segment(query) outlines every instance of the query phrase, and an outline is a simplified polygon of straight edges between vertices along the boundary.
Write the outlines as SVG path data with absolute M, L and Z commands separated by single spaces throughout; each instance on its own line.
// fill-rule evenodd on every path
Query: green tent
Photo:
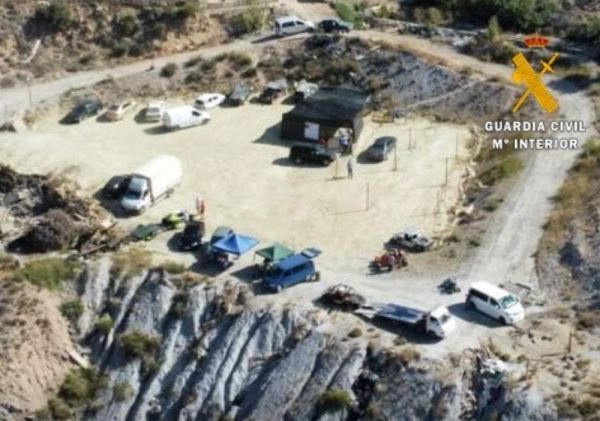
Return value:
M 294 254 L 294 250 L 282 244 L 278 243 L 274 243 L 274 244 L 268 247 L 256 251 L 256 254 L 272 262 L 277 262 L 290 256 Z

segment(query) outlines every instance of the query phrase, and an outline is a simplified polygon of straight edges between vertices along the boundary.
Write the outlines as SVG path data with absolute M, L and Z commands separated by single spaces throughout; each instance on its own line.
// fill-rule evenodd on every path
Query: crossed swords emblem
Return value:
M 534 96 L 540 106 L 547 112 L 551 113 L 558 109 L 558 104 L 556 100 L 543 82 L 543 76 L 548 72 L 553 73 L 552 64 L 558 59 L 559 54 L 555 53 L 547 63 L 541 59 L 542 69 L 538 74 L 533 68 L 522 53 L 518 53 L 512 60 L 516 67 L 512 78 L 514 83 L 518 85 L 525 84 L 528 88 L 515 105 L 513 109 L 513 113 L 518 111 L 530 95 Z

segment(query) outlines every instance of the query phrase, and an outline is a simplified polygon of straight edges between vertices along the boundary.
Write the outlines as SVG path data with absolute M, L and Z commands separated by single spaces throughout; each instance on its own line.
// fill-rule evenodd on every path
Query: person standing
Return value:
M 350 156 L 347 161 L 347 168 L 348 178 L 351 179 L 353 178 L 354 165 L 352 156 Z

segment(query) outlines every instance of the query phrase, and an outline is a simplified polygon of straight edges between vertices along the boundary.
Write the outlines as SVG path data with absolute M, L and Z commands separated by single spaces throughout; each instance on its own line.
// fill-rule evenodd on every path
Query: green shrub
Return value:
M 75 262 L 65 260 L 65 259 L 55 257 L 51 258 L 45 258 L 28 262 L 21 268 L 15 272 L 16 278 L 28 281 L 37 286 L 52 290 L 56 290 L 61 287 L 63 282 L 72 280 L 75 277 L 78 266 Z
M 126 251 L 119 253 L 113 257 L 113 264 L 110 272 L 115 276 L 131 277 L 140 273 L 149 267 L 152 262 L 152 256 L 149 251 L 141 248 L 131 248 Z
M 341 389 L 332 388 L 323 393 L 319 399 L 319 405 L 320 409 L 324 412 L 334 412 L 348 408 L 352 405 L 352 398 L 349 392 L 345 390 Z
M 195 17 L 200 11 L 199 6 L 197 1 L 189 0 L 189 1 L 176 5 L 171 9 L 169 13 L 172 19 L 179 20 L 186 20 L 189 18 Z
M 185 68 L 190 68 L 195 66 L 203 62 L 204 59 L 200 56 L 196 56 L 186 61 L 183 66 Z
M 160 346 L 160 338 L 158 337 L 149 335 L 143 332 L 134 330 L 123 334 L 118 338 L 121 346 L 127 355 L 133 358 L 144 358 L 153 357 L 155 352 L 157 351 Z
M 96 323 L 95 328 L 104 335 L 107 335 L 112 329 L 114 325 L 114 321 L 110 315 L 106 314 L 105 313 Z
M 128 382 L 125 381 L 120 383 L 115 384 L 113 390 L 113 394 L 116 401 L 119 402 L 125 401 L 129 399 L 133 396 L 133 390 L 131 386 Z
M 94 368 L 78 368 L 71 371 L 65 378 L 59 390 L 59 395 L 64 402 L 72 408 L 78 408 L 90 403 L 96 395 L 96 393 L 106 385 L 106 377 L 102 375 Z
M 238 71 L 247 67 L 252 64 L 252 59 L 250 55 L 246 53 L 236 52 L 232 52 L 228 54 L 227 58 L 231 65 L 234 70 Z
M 43 22 L 51 27 L 51 29 L 56 32 L 65 32 L 71 27 L 72 23 L 71 13 L 68 4 L 63 0 L 54 0 L 48 6 L 42 5 L 37 8 L 34 17 L 38 22 Z
M 596 16 L 590 18 L 586 21 L 578 24 L 570 30 L 568 34 L 568 38 L 574 41 L 579 42 L 583 42 L 595 44 L 600 42 L 600 17 Z
M 174 76 L 178 69 L 178 68 L 177 64 L 170 62 L 172 63 L 168 63 L 164 66 L 162 68 L 160 72 L 160 76 L 164 78 L 169 78 L 173 76 Z
M 253 0 L 248 4 L 252 5 L 244 11 L 233 16 L 229 22 L 230 32 L 235 36 L 240 36 L 252 33 L 262 29 L 266 23 L 268 15 L 267 10 L 261 6 L 259 2 Z
M 158 22 L 153 24 L 148 28 L 147 32 L 147 36 L 152 39 L 164 39 L 167 33 L 167 26 L 163 23 Z
M 178 262 L 172 261 L 166 261 L 160 265 L 161 268 L 167 272 L 171 274 L 179 274 L 184 273 L 187 269 L 186 265 L 183 264 Z
M 353 4 L 349 4 L 343 1 L 337 1 L 334 6 L 335 11 L 340 17 L 343 20 L 353 24 L 355 28 L 361 28 L 364 24 L 364 12 L 360 4 L 357 3 Z
M 186 314 L 189 297 L 188 293 L 184 292 L 181 292 L 174 295 L 172 299 L 171 306 L 169 312 L 173 317 L 180 318 Z
M 111 54 L 112 56 L 117 58 L 122 57 L 128 54 L 131 46 L 129 41 L 124 39 L 120 40 L 114 44 L 111 50 Z
M 53 398 L 48 401 L 48 409 L 52 418 L 56 420 L 66 420 L 71 419 L 73 415 L 70 407 L 62 400 L 57 398 Z
M 63 316 L 71 322 L 74 323 L 78 321 L 84 311 L 84 307 L 80 299 L 74 299 L 61 304 L 60 309 Z
M 116 26 L 121 36 L 130 37 L 140 30 L 140 24 L 136 15 L 131 11 L 129 11 L 116 18 Z

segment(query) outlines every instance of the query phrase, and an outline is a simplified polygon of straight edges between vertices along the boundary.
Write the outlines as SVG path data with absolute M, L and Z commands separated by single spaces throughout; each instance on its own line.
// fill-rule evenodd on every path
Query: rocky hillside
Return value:
M 327 328 L 323 310 L 304 312 L 290 308 L 252 308 L 252 296 L 244 285 L 227 282 L 219 286 L 194 274 L 169 274 L 165 269 L 141 270 L 139 255 L 129 252 L 88 262 L 74 288 L 83 308 L 71 331 L 83 353 L 88 355 L 91 367 L 74 369 L 65 379 L 56 398 L 51 399 L 47 409 L 38 413 L 41 418 L 64 419 L 73 416 L 78 419 L 116 420 L 155 419 L 219 420 L 224 419 L 296 420 L 397 419 L 492 419 L 501 413 L 506 420 L 556 419 L 551 406 L 533 402 L 524 383 L 509 383 L 504 366 L 483 350 L 471 350 L 442 362 L 424 359 L 412 345 L 400 345 L 387 349 L 366 341 L 357 334 Z M 7 417 L 23 414 L 18 407 L 8 406 L 4 400 Z
M 31 78 L 50 78 L 65 71 L 77 71 L 101 66 L 109 62 L 121 61 L 185 50 L 221 41 L 225 35 L 220 24 L 206 16 L 195 1 L 149 2 L 128 2 L 53 0 L 48 2 L 26 1 L 4 1 L 0 3 L 0 81 L 1 87 L 8 87 Z

